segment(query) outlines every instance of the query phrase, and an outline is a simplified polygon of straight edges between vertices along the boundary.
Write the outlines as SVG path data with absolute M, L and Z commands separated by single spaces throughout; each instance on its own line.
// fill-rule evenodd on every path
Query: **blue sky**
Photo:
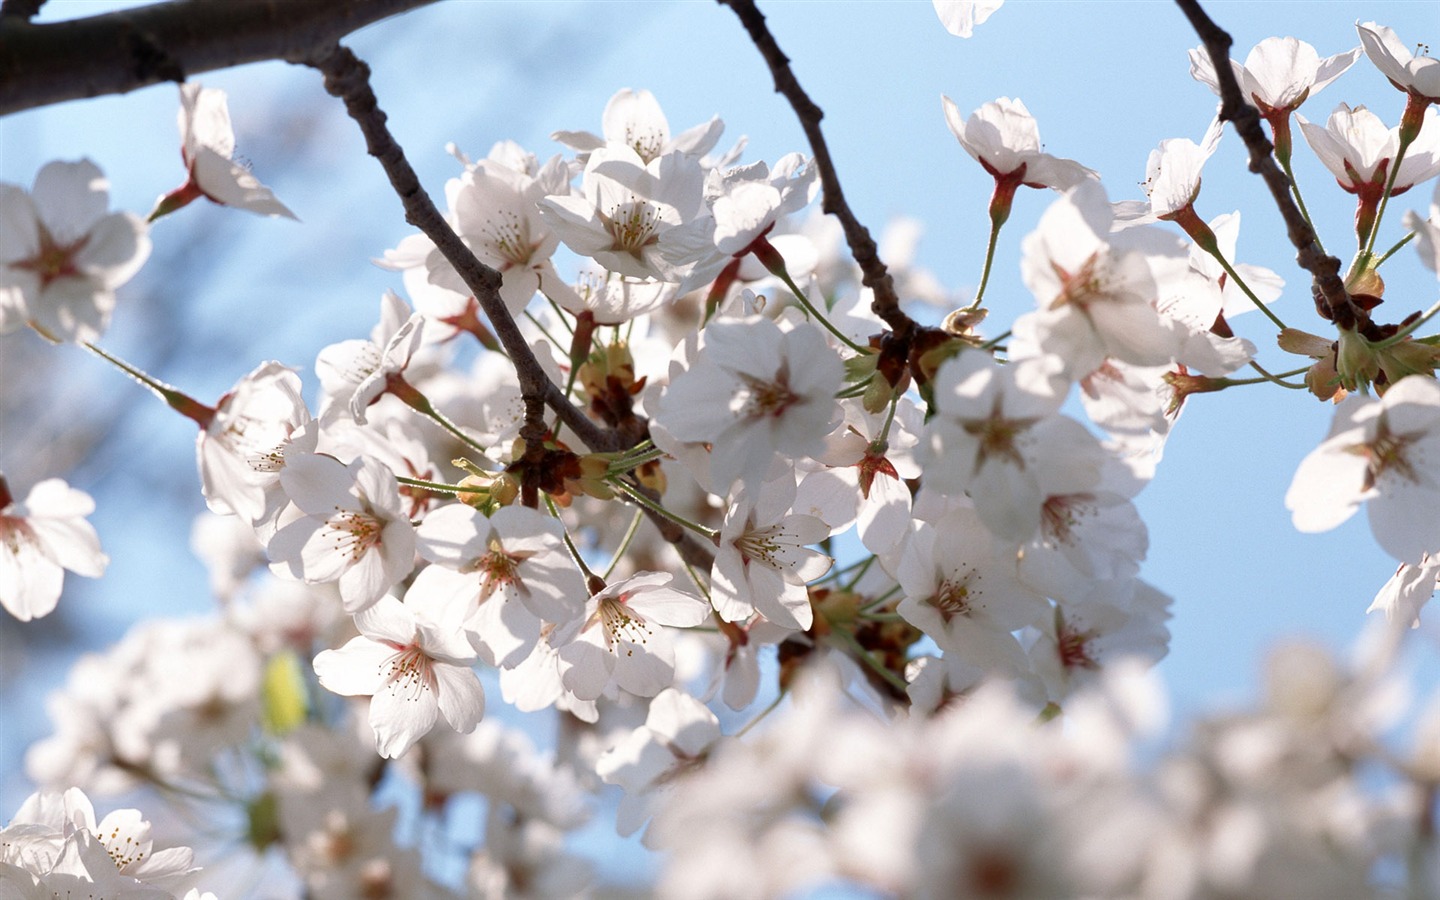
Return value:
M 761 4 L 801 81 L 826 112 L 824 124 L 851 206 L 877 235 L 892 216 L 914 216 L 926 225 L 918 259 L 950 287 L 974 289 L 984 251 L 991 180 L 964 154 L 944 125 L 939 96 L 947 93 L 965 113 L 998 96 L 1021 97 L 1038 120 L 1047 149 L 1101 171 L 1112 200 L 1139 198 L 1147 154 L 1163 138 L 1201 136 L 1215 111 L 1215 97 L 1189 77 L 1186 50 L 1198 43 L 1175 6 L 1159 2 L 1044 2 L 1013 0 L 965 42 L 943 32 L 928 2 Z M 457 168 L 443 148 L 451 140 L 476 157 L 507 137 L 545 158 L 564 149 L 547 138 L 556 129 L 598 130 L 604 102 L 620 87 L 651 89 L 677 131 L 719 114 L 727 124 L 722 146 L 748 134 L 747 161 L 806 149 L 798 126 L 732 14 L 712 3 L 470 3 L 442 4 L 372 27 L 350 42 L 375 68 L 375 91 L 424 183 L 436 193 Z M 108 346 L 144 365 L 152 358 L 151 333 L 130 315 L 148 290 L 177 289 L 186 294 L 186 348 L 154 373 L 203 399 L 217 396 L 263 358 L 310 368 L 320 346 L 369 332 L 381 292 L 399 279 L 367 262 L 410 232 L 377 164 L 364 155 L 358 133 L 310 70 L 269 62 L 199 79 L 228 91 L 241 154 L 303 221 L 265 220 L 201 205 L 154 227 L 156 247 L 182 244 L 189 228 L 205 234 L 210 257 L 189 260 L 192 282 L 159 286 L 143 275 L 123 291 Z M 1193 399 L 1176 429 L 1156 479 L 1138 498 L 1152 541 L 1142 575 L 1174 598 L 1171 654 L 1161 667 L 1182 716 L 1250 696 L 1264 649 L 1286 635 L 1306 634 L 1343 648 L 1361 631 L 1366 605 L 1394 567 L 1375 547 L 1362 515 L 1324 536 L 1296 534 L 1282 500 L 1297 465 L 1330 426 L 1330 408 L 1306 395 L 1256 386 Z M 90 644 L 102 646 L 143 615 L 208 609 L 203 569 L 184 552 L 191 516 L 202 507 L 193 462 L 193 425 L 151 403 L 126 422 L 109 464 L 86 468 L 77 482 L 98 499 L 95 523 L 114 562 L 104 580 L 67 594 Z M 180 183 L 173 85 L 0 119 L 0 180 L 28 185 L 45 160 L 91 157 L 112 181 L 112 207 L 146 213 L 157 195 Z M 1269 2 L 1207 3 L 1212 16 L 1234 35 L 1237 59 L 1264 37 L 1294 34 L 1327 55 L 1359 45 L 1353 23 L 1376 19 L 1410 42 L 1435 41 L 1437 18 L 1431 2 Z M 1288 284 L 1276 308 L 1292 325 L 1319 330 L 1305 279 L 1234 133 L 1229 130 L 1207 168 L 1197 208 L 1205 219 L 1242 209 L 1239 261 L 1272 267 Z M 990 289 L 991 321 L 1008 322 L 1035 303 L 1018 278 L 1019 244 L 1051 197 L 1025 190 L 1002 238 Z M 13 743 L 45 732 L 35 699 L 63 679 L 66 660 L 47 657 L 26 672 L 0 762 L 0 814 L 23 796 Z M 1349 249 L 1353 204 L 1297 139 L 1296 170 L 1328 247 Z M 1363 60 L 1301 110 L 1321 123 L 1338 102 L 1364 103 L 1393 125 L 1403 97 Z M 1389 264 L 1387 304 L 1396 318 L 1435 302 L 1436 283 L 1407 250 Z M 93 404 L 132 387 L 74 348 L 56 348 L 68 376 L 91 386 Z M 9 434 L 0 443 L 0 471 L 34 470 L 39 448 Z M 1267 322 L 1253 314 L 1235 327 L 1262 347 L 1261 359 L 1287 369 Z M 1400 237 L 1399 210 L 1428 206 L 1428 189 L 1403 196 L 1383 226 L 1382 247 Z M 117 4 L 51 0 L 45 15 L 64 18 L 101 11 Z M 156 481 L 125 473 L 140 458 L 181 505 L 155 502 Z

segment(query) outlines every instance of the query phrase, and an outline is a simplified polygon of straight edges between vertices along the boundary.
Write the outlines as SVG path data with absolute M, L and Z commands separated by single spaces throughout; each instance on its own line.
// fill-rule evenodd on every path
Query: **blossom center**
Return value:
M 629 253 L 639 258 L 644 247 L 658 241 L 656 231 L 661 220 L 660 211 L 647 201 L 635 199 L 614 207 L 609 215 L 601 217 L 606 228 L 613 238 L 615 250 Z
M 1092 303 L 1108 299 L 1108 291 L 1101 270 L 1100 258 L 1098 254 L 1092 254 L 1075 273 L 1070 273 L 1055 263 L 1051 263 L 1053 270 L 1062 282 L 1061 290 L 1050 304 L 1052 310 L 1068 305 L 1084 310 Z
M 739 374 L 739 378 L 744 384 L 747 390 L 741 409 L 743 417 L 751 419 L 770 418 L 779 417 L 789 408 L 804 398 L 793 392 L 788 385 L 788 373 L 782 369 L 773 380 L 768 381 L 748 374 Z
M 997 395 L 993 402 L 991 413 L 985 419 L 969 420 L 962 422 L 963 431 L 979 440 L 979 448 L 976 460 L 977 470 L 992 458 L 1003 459 L 1022 469 L 1026 466 L 1019 445 L 1019 437 L 1039 420 L 1032 418 L 1008 418 L 1003 414 L 1001 397 Z
M 485 240 L 493 256 L 504 263 L 501 267 L 502 271 L 511 267 L 524 266 L 528 264 L 535 248 L 530 239 L 528 220 L 509 209 L 496 210 L 485 224 Z
M 75 262 L 75 257 L 90 239 L 88 234 L 69 244 L 59 244 L 44 226 L 39 229 L 39 248 L 36 254 L 28 259 L 20 260 L 10 263 L 11 267 L 34 272 L 39 278 L 42 291 L 58 279 L 66 277 L 76 277 L 81 274 Z
M 398 694 L 410 701 L 417 701 L 427 692 L 435 692 L 436 684 L 431 658 L 417 645 L 412 643 L 402 648 L 383 665 L 382 674 L 386 687 L 393 693 Z
M 1364 490 L 1371 490 L 1381 476 L 1387 472 L 1394 472 L 1409 482 L 1418 484 L 1421 480 L 1413 458 L 1407 452 L 1409 447 L 1420 436 L 1412 434 L 1397 434 L 1391 431 L 1383 415 L 1379 420 L 1375 437 L 1368 443 L 1359 445 L 1352 450 L 1366 457 L 1367 465 L 1364 481 Z
M 362 510 L 345 509 L 337 506 L 327 522 L 335 552 L 348 557 L 352 563 L 356 562 L 373 547 L 381 543 L 383 528 L 382 522 L 372 514 Z
M 527 553 L 507 552 L 499 540 L 493 536 L 488 543 L 488 552 L 469 565 L 464 571 L 481 573 L 478 603 L 483 603 L 490 599 L 497 591 L 502 592 L 511 589 L 524 593 L 526 589 L 519 572 L 519 565 L 532 554 Z
M 599 602 L 596 614 L 605 634 L 607 647 L 612 653 L 616 652 L 616 643 L 637 644 L 646 644 L 654 632 L 644 618 L 624 604 L 623 598 L 605 598 Z M 633 646 L 626 646 L 625 651 L 626 656 L 633 656 L 634 650 Z
M 929 604 L 936 608 L 947 623 L 957 616 L 968 618 L 973 611 L 973 603 L 983 592 L 978 589 L 978 579 L 976 571 L 972 568 L 966 571 L 960 579 L 945 578 L 928 599 Z
M 1077 630 L 1067 623 L 1062 622 L 1057 632 L 1057 650 L 1061 664 L 1067 669 L 1078 669 L 1097 670 L 1101 667 L 1091 654 L 1090 641 L 1095 636 L 1093 632 Z

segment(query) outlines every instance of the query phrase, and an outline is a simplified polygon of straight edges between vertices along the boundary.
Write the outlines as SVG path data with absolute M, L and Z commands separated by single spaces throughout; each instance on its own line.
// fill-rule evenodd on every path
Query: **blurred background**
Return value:
M 983 259 L 991 181 L 945 128 L 939 95 L 949 95 L 966 114 L 996 97 L 1021 97 L 1038 121 L 1047 151 L 1099 170 L 1112 200 L 1142 199 L 1147 155 L 1163 138 L 1200 138 L 1215 113 L 1216 97 L 1189 77 L 1186 51 L 1198 43 L 1181 14 L 1169 3 L 1015 1 L 962 41 L 943 31 L 929 2 L 761 3 L 774 33 L 817 103 L 850 204 L 877 237 L 900 216 L 922 223 L 917 261 L 959 296 L 974 292 Z M 125 288 L 103 346 L 208 403 L 264 359 L 301 367 L 312 398 L 314 355 L 327 343 L 368 335 L 385 288 L 401 289 L 400 278 L 369 262 L 412 232 L 377 163 L 365 155 L 359 132 L 313 71 L 276 62 L 203 75 L 200 82 L 228 91 L 239 155 L 303 221 L 270 220 L 200 202 L 154 225 L 152 258 Z M 604 103 L 621 87 L 653 90 L 676 133 L 719 114 L 727 124 L 720 148 L 748 135 L 747 163 L 809 147 L 732 12 L 711 3 L 557 2 L 444 3 L 372 26 L 347 41 L 374 69 L 374 86 L 394 133 L 434 196 L 459 169 L 447 141 L 478 159 L 498 140 L 514 140 L 543 160 L 565 149 L 548 138 L 556 129 L 599 131 Z M 1222 710 L 1253 694 L 1265 648 L 1296 635 L 1347 648 L 1366 623 L 1365 609 L 1395 564 L 1376 549 L 1363 515 L 1323 536 L 1296 533 L 1282 501 L 1297 464 L 1326 434 L 1332 410 L 1309 395 L 1258 385 L 1190 399 L 1153 483 L 1137 498 L 1152 543 L 1141 575 L 1174 598 L 1171 651 L 1159 669 L 1171 690 L 1177 729 L 1200 710 Z M 61 476 L 96 499 L 95 525 L 112 563 L 98 582 L 69 576 L 57 612 L 31 624 L 0 616 L 0 812 L 8 817 L 32 788 L 23 774 L 23 749 L 50 730 L 42 704 L 80 653 L 105 647 L 144 617 L 203 614 L 213 609 L 204 568 L 188 549 L 191 522 L 204 507 L 194 463 L 194 427 L 81 349 L 49 346 L 28 331 L 0 339 L 0 468 L 19 497 L 40 479 Z M 91 158 L 111 179 L 111 208 L 147 214 L 157 196 L 181 183 L 174 85 L 164 86 L 0 118 L 0 180 L 27 186 L 47 160 Z M 1327 56 L 1359 45 L 1353 23 L 1378 19 L 1410 43 L 1435 37 L 1435 9 L 1424 2 L 1271 2 L 1206 3 L 1213 17 L 1234 35 L 1237 60 L 1264 37 L 1294 35 Z M 1275 310 L 1291 325 L 1320 331 L 1304 277 L 1259 179 L 1246 171 L 1241 141 L 1229 130 L 1206 169 L 1197 209 L 1205 220 L 1238 209 L 1244 214 L 1237 261 L 1270 267 L 1288 282 Z M 1019 244 L 1052 197 L 1022 190 L 1001 241 L 987 298 L 993 334 L 1035 303 L 1018 278 Z M 1296 174 L 1328 248 L 1349 260 L 1354 208 L 1296 133 Z M 1404 99 L 1365 59 L 1301 109 L 1322 124 L 1337 103 L 1366 104 L 1393 126 Z M 1435 302 L 1436 281 L 1408 248 L 1386 265 L 1386 322 Z M 1273 372 L 1303 364 L 1275 349 L 1270 323 L 1253 314 L 1233 323 Z M 50 0 L 39 20 L 73 18 L 138 4 Z M 1403 209 L 1428 209 L 1429 186 L 1393 202 L 1378 247 L 1399 239 Z M 1428 626 L 1413 644 L 1412 665 L 1435 681 L 1435 632 Z M 610 824 L 589 829 L 602 849 Z

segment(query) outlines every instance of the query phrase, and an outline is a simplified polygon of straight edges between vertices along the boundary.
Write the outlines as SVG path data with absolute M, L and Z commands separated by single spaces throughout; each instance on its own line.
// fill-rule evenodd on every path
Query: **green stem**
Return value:
M 1385 262 L 1395 253 L 1417 236 L 1417 232 L 1412 231 L 1390 248 L 1380 259 L 1376 261 L 1374 268 L 1378 269 Z
M 982 300 L 988 285 L 998 241 L 998 236 L 1004 223 L 1003 219 L 998 221 L 992 215 L 992 225 L 990 230 L 980 283 L 975 297 L 962 311 L 972 311 L 978 309 Z
M 1008 329 L 999 335 L 980 345 L 979 349 L 984 350 L 989 350 L 996 349 L 1000 343 L 1012 336 L 1012 331 Z
M 561 525 L 563 540 L 567 550 L 585 578 L 588 587 L 592 592 L 599 590 L 593 586 L 597 581 L 603 585 L 603 580 L 588 567 L 565 527 L 556 505 L 551 497 L 547 494 L 545 498 L 547 506 L 551 514 Z
M 618 488 L 636 503 L 676 523 L 693 531 L 709 540 L 714 541 L 718 538 L 719 532 L 692 521 L 669 510 L 662 505 L 652 500 L 627 482 L 620 478 L 612 477 L 605 479 L 608 483 Z
M 736 732 L 732 737 L 739 738 L 746 734 L 756 725 L 776 709 L 777 709 L 785 697 L 787 692 L 782 689 L 777 695 L 775 699 Z
M 1381 222 L 1385 213 L 1402 162 L 1409 147 L 1414 139 L 1413 135 L 1408 138 L 1403 134 L 1400 139 L 1395 158 L 1392 163 L 1380 202 L 1363 254 L 1367 258 L 1373 257 L 1373 250 Z
M 637 509 L 628 528 L 614 554 L 611 561 L 603 573 L 603 577 L 608 579 L 617 567 L 638 531 L 644 516 L 643 511 Z
M 1315 243 L 1323 255 L 1325 251 L 1318 230 L 1316 229 L 1302 197 L 1293 173 L 1290 159 L 1288 157 L 1280 163 L 1290 183 L 1291 192 L 1304 219 L 1310 226 Z
M 849 581 L 844 585 L 843 590 L 848 593 L 852 591 L 874 563 L 878 557 L 872 554 L 859 565 L 857 570 Z
M 771 269 L 784 283 L 807 313 L 817 321 L 842 343 L 857 353 L 863 355 L 867 355 L 873 352 L 870 348 L 861 346 L 839 331 L 808 299 L 804 291 L 796 285 L 782 262 L 776 269 Z
M 625 473 L 654 460 L 664 458 L 668 456 L 666 452 L 658 448 L 652 447 L 639 453 L 631 452 L 613 461 L 607 469 L 609 475 L 620 475 Z
M 1305 390 L 1308 388 L 1303 384 L 1295 384 L 1284 381 L 1278 376 L 1272 374 L 1267 371 L 1257 363 L 1252 360 L 1249 364 L 1251 368 L 1258 372 L 1262 377 L 1251 382 L 1258 381 L 1267 381 L 1289 389 L 1298 390 Z M 1300 371 L 1308 371 L 1308 366 L 1307 369 Z M 1236 383 L 1245 383 L 1237 381 Z
M 1216 259 L 1230 278 L 1254 304 L 1261 311 L 1279 328 L 1283 330 L 1287 327 L 1255 294 L 1221 252 L 1216 247 L 1207 249 L 1211 256 Z
M 160 381 L 142 370 L 114 356 L 93 343 L 83 342 L 82 347 L 118 368 L 143 386 L 150 390 L 172 408 L 198 424 L 202 430 L 207 429 L 214 418 L 216 410 L 197 401 L 172 386 Z
M 687 574 L 695 585 L 707 603 L 712 599 L 708 588 L 690 563 L 682 560 L 682 564 Z
M 898 675 L 884 666 L 870 654 L 868 650 L 861 646 L 853 634 L 842 629 L 833 629 L 830 633 L 849 649 L 853 655 L 857 657 L 890 685 L 903 693 L 908 692 L 909 685 Z
M 1387 349 L 1403 341 L 1415 331 L 1438 313 L 1440 313 L 1440 302 L 1437 302 L 1419 317 L 1391 336 L 1380 341 L 1374 342 L 1372 346 L 1378 349 Z
M 456 494 L 465 493 L 474 493 L 476 489 L 454 485 L 406 477 L 397 475 L 396 480 L 401 484 L 425 489 L 431 491 Z

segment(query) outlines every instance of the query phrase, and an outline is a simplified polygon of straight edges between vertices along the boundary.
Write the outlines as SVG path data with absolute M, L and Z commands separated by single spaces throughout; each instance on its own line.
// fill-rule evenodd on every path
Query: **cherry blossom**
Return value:
M 1440 60 L 1426 55 L 1415 55 L 1407 44 L 1391 29 L 1372 21 L 1356 26 L 1366 56 L 1396 88 L 1413 96 L 1425 103 L 1440 103 Z
M 87 342 L 97 340 L 107 328 L 115 303 L 115 289 L 129 281 L 149 256 L 151 245 L 145 224 L 131 213 L 108 213 L 108 183 L 96 164 L 84 159 L 78 162 L 49 162 L 38 173 L 31 193 L 16 185 L 0 183 L 0 329 L 0 335 L 27 324 L 50 341 Z
M 617 830 L 623 836 L 634 834 L 649 817 L 649 807 L 678 775 L 703 763 L 705 752 L 722 736 L 718 719 L 698 700 L 674 688 L 668 688 L 652 698 L 644 727 L 633 731 L 617 745 L 609 749 L 597 760 L 596 771 L 605 782 L 621 786 L 625 791 L 616 819 Z
M 687 628 L 700 624 L 710 615 L 710 606 L 698 597 L 669 588 L 672 575 L 648 571 L 609 585 L 592 595 L 586 603 L 584 618 L 556 631 L 552 638 L 563 663 L 562 676 L 565 687 L 583 700 L 593 700 L 617 687 L 638 696 L 652 697 L 671 685 L 674 675 L 674 652 L 671 639 L 663 626 Z
M 829 537 L 831 528 L 817 517 L 789 512 L 796 497 L 794 479 L 784 474 L 778 480 L 765 483 L 752 492 L 747 489 L 733 498 L 719 536 L 719 546 L 711 572 L 711 599 L 722 618 L 729 622 L 743 621 L 758 612 L 771 622 L 797 630 L 809 630 L 814 618 L 805 584 L 825 574 L 834 560 L 809 546 Z
M 992 220 L 1002 222 L 1007 219 L 1015 191 L 1022 185 L 1038 188 L 1068 189 L 1090 178 L 1099 178 L 1096 173 L 1072 160 L 1056 157 L 1043 152 L 1037 124 L 1021 100 L 1002 97 L 977 109 L 968 119 L 962 119 L 957 105 L 948 97 L 942 96 L 942 104 L 947 124 L 961 145 L 997 182 L 990 206 Z
M 42 617 L 54 610 L 60 598 L 64 569 L 93 579 L 103 574 L 110 559 L 100 550 L 98 534 L 84 518 L 94 512 L 94 503 L 88 495 L 69 486 L 61 479 L 48 479 L 33 486 L 22 502 L 13 496 L 4 478 L 0 475 L 0 605 L 22 622 Z
M 381 301 L 381 317 L 368 340 L 348 340 L 322 348 L 316 362 L 316 370 L 321 380 L 322 392 L 320 415 L 322 419 L 333 415 L 332 409 L 345 409 L 358 424 L 366 424 L 366 409 L 379 399 L 384 392 L 391 389 L 393 379 L 400 379 L 421 344 L 425 318 L 412 312 L 393 291 L 387 291 Z
M 337 582 L 347 612 L 355 613 L 371 606 L 410 573 L 414 563 L 415 531 L 403 508 L 393 473 L 371 457 L 359 457 L 347 466 L 330 456 L 318 454 L 296 454 L 288 458 L 281 475 L 281 485 L 293 506 L 266 547 L 274 570 L 311 583 Z
M 295 370 L 273 361 L 261 364 L 222 396 L 208 425 L 198 434 L 196 450 L 203 493 L 211 510 L 220 514 L 235 513 L 254 525 L 273 519 L 287 500 L 279 482 L 287 452 L 314 452 L 319 432 L 305 427 L 312 419 L 302 397 L 300 379 Z
M 439 614 L 462 625 L 482 659 L 493 665 L 512 667 L 532 653 L 546 623 L 566 626 L 582 614 L 585 586 L 563 543 L 563 530 L 558 520 L 526 507 L 505 507 L 487 518 L 468 506 L 453 504 L 430 513 L 417 531 L 419 555 L 436 563 L 420 573 L 410 590 L 416 594 L 433 596 L 435 604 L 447 610 Z
M 229 114 L 226 94 L 219 89 L 205 88 L 193 81 L 180 85 L 181 101 L 178 122 L 182 143 L 181 153 L 189 177 L 185 184 L 160 198 L 150 217 L 152 221 L 203 197 L 221 205 L 233 206 L 263 215 L 297 218 L 286 206 L 276 199 L 272 191 L 258 181 L 246 166 L 234 160 L 235 137 Z
M 636 91 L 626 88 L 619 91 L 608 100 L 602 116 L 603 138 L 588 132 L 572 131 L 558 131 L 551 135 L 552 139 L 587 154 L 608 145 L 620 145 L 632 149 L 646 164 L 668 153 L 677 151 L 697 159 L 709 152 L 717 142 L 723 129 L 723 123 L 717 116 L 672 138 L 667 119 L 653 94 L 647 90 Z
M 984 22 L 1003 4 L 1003 0 L 932 0 L 934 8 L 942 24 L 952 35 L 963 38 L 968 38 L 972 36 L 974 28 Z
M 1440 459 L 1440 385 L 1431 377 L 1409 376 L 1392 385 L 1380 399 L 1353 397 L 1338 407 L 1328 437 L 1300 463 L 1286 497 L 1286 506 L 1292 511 L 1295 528 L 1305 532 L 1328 531 L 1347 519 L 1363 504 L 1367 505 L 1371 528 L 1382 549 L 1404 563 L 1419 564 L 1424 554 L 1440 554 Z
M 833 398 L 841 383 L 842 365 L 816 326 L 802 324 L 784 333 L 772 320 L 752 316 L 741 320 L 716 322 L 705 329 L 705 343 L 693 365 L 669 384 L 654 415 L 677 440 L 711 443 L 710 474 L 716 487 L 723 490 L 742 477 L 748 484 L 763 478 L 777 453 L 806 457 L 822 451 L 824 437 L 838 422 L 839 408 Z
M 1244 63 L 1229 61 L 1244 97 L 1254 103 L 1262 114 L 1273 123 L 1276 113 L 1286 115 L 1301 105 L 1304 101 L 1330 84 L 1351 67 L 1360 55 L 1360 47 L 1321 59 L 1312 45 L 1292 37 L 1271 37 L 1260 42 L 1249 52 Z M 1203 46 L 1189 51 L 1191 76 L 1219 95 L 1220 87 L 1210 55 Z
M 337 650 L 325 650 L 314 659 L 315 674 L 326 689 L 345 696 L 371 696 L 369 719 L 379 755 L 391 758 L 399 757 L 435 726 L 440 717 L 457 732 L 468 733 L 479 723 L 484 711 L 484 690 L 470 667 L 476 656 L 461 635 L 438 627 L 427 615 L 426 606 L 385 597 L 355 614 L 355 623 L 361 634 Z
M 710 249 L 714 223 L 703 207 L 703 171 L 695 160 L 674 151 L 647 162 L 629 146 L 608 145 L 591 153 L 582 177 L 582 196 L 552 195 L 540 201 L 541 216 L 572 251 L 590 257 L 610 271 L 631 277 L 681 283 L 688 289 L 707 282 L 707 272 L 694 270 L 694 263 Z M 722 259 L 711 264 L 716 272 Z

